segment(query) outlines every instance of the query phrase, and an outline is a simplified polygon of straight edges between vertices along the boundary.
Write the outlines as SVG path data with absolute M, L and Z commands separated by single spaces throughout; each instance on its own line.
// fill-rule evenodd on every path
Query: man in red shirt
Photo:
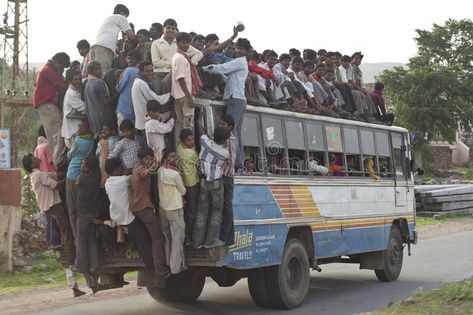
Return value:
M 58 90 L 60 86 L 66 84 L 62 74 L 65 68 L 69 67 L 70 63 L 70 58 L 66 53 L 61 52 L 54 55 L 41 70 L 38 75 L 35 85 L 35 89 L 33 99 L 33 107 L 38 110 L 42 123 L 45 129 L 47 139 L 53 158 L 53 162 L 56 167 L 64 159 L 66 151 L 64 140 L 61 136 L 62 120 L 62 115 L 61 110 L 58 106 L 60 103 Z

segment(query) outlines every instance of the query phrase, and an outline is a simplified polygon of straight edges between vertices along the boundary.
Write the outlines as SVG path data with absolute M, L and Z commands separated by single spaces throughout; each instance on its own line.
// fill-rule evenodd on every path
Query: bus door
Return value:
M 393 152 L 394 178 L 395 186 L 395 207 L 407 206 L 408 187 L 407 182 L 407 169 L 408 165 L 406 165 L 406 147 L 407 149 L 406 140 L 401 133 L 391 133 L 392 146 Z

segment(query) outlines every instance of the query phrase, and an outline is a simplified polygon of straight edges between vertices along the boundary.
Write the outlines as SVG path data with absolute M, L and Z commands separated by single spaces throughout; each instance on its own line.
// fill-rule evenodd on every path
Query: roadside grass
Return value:
M 67 287 L 67 282 L 64 268 L 57 262 L 55 256 L 51 252 L 47 251 L 35 257 L 28 257 L 23 259 L 34 268 L 29 272 L 0 273 L 0 296 L 12 293 L 22 292 L 46 289 L 63 287 Z M 84 278 L 81 273 L 77 273 L 76 279 L 81 288 L 85 288 L 86 283 Z M 125 279 L 137 279 L 137 271 L 134 272 L 130 272 L 125 275 Z
M 444 222 L 453 221 L 460 221 L 464 219 L 472 217 L 469 215 L 447 215 L 437 218 L 431 217 L 417 216 L 416 219 L 416 227 L 421 227 L 440 224 Z
M 396 314 L 411 315 L 433 314 L 440 315 L 465 314 L 473 314 L 473 278 L 471 279 L 465 280 L 445 285 L 439 288 L 426 293 L 422 293 L 422 288 L 418 289 L 416 294 L 406 300 L 398 302 L 386 308 L 369 314 L 376 315 L 392 315 Z

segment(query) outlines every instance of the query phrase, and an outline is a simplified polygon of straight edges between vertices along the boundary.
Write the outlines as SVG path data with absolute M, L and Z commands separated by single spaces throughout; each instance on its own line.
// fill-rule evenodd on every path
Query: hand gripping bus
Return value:
M 106 257 L 101 270 L 103 275 L 139 269 L 138 285 L 146 286 L 150 295 L 158 301 L 188 302 L 196 300 L 201 295 L 207 275 L 220 286 L 230 287 L 243 278 L 247 278 L 250 295 L 257 306 L 264 308 L 291 309 L 302 304 L 309 288 L 310 269 L 321 271 L 320 266 L 329 263 L 357 263 L 361 269 L 372 269 L 379 280 L 387 282 L 396 280 L 401 272 L 404 248 L 416 243 L 413 179 L 409 168 L 410 152 L 409 136 L 406 129 L 306 114 L 248 105 L 242 126 L 245 166 L 235 177 L 233 206 L 234 212 L 235 242 L 232 246 L 198 250 L 185 248 L 188 270 L 166 279 L 165 287 L 159 287 L 152 271 L 144 268 L 138 257 L 131 251 L 122 259 Z M 211 132 L 226 109 L 222 102 L 198 99 L 194 124 L 203 125 Z

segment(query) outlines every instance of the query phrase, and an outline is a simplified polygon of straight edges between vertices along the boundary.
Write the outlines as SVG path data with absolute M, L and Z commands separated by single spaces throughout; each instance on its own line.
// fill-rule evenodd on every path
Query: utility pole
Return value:
M 19 117 L 18 110 L 19 107 L 31 106 L 29 86 L 30 81 L 28 57 L 28 11 L 27 0 L 7 0 L 7 9 L 3 16 L 3 24 L 0 28 L 0 35 L 4 36 L 3 45 L 2 76 L 2 90 L 0 95 L 1 107 L 1 125 L 3 128 L 4 122 L 4 107 L 7 106 L 11 108 L 12 158 L 12 166 L 17 168 L 18 162 L 18 143 L 19 138 L 18 117 Z M 7 67 L 11 61 L 11 71 Z

